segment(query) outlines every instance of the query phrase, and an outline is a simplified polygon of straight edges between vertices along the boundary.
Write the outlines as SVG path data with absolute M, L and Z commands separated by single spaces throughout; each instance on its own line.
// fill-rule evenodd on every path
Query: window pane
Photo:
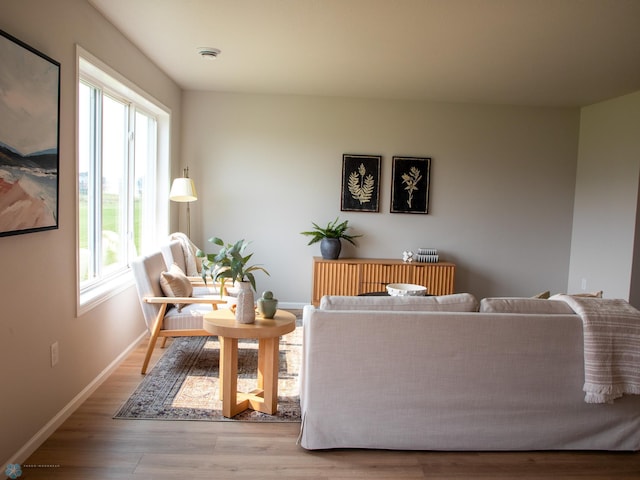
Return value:
M 155 119 L 140 111 L 136 111 L 135 118 L 135 135 L 134 196 L 134 241 L 135 249 L 138 254 L 146 250 L 146 246 L 150 245 L 153 239 L 147 237 L 155 232 L 153 225 L 155 218 L 154 212 L 155 208 L 155 186 L 153 181 L 155 168 L 157 123 Z
M 94 116 L 95 108 L 95 89 L 81 82 L 79 90 L 79 124 L 78 153 L 79 163 L 78 167 L 79 217 L 79 241 L 80 281 L 84 282 L 96 276 L 93 253 L 93 242 L 90 233 L 94 222 L 92 212 L 94 204 L 90 195 L 92 180 L 92 173 L 91 166 L 94 162 L 95 128 Z
M 105 274 L 126 264 L 126 207 L 127 191 L 125 179 L 127 178 L 127 150 L 128 146 L 127 111 L 126 105 L 106 95 L 103 97 L 102 182 L 102 261 Z

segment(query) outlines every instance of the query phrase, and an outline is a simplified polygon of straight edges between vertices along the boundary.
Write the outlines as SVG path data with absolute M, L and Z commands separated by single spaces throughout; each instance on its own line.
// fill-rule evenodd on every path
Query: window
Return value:
M 167 161 L 162 158 L 162 144 L 168 144 L 168 114 L 163 109 L 88 61 L 81 54 L 79 62 L 78 105 L 78 246 L 79 310 L 99 302 L 130 284 L 129 265 L 134 257 L 155 247 L 156 240 L 166 234 L 166 208 L 160 208 L 157 184 L 167 183 L 166 167 Z

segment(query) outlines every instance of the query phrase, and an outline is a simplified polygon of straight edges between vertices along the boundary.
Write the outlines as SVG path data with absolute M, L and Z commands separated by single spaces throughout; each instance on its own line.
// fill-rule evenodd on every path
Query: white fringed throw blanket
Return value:
M 196 245 L 192 243 L 188 236 L 180 232 L 170 233 L 169 240 L 175 240 L 180 241 L 185 261 L 186 270 L 185 274 L 188 276 L 200 276 L 201 261 L 196 255 L 198 249 Z
M 607 299 L 558 295 L 557 299 L 565 301 L 583 320 L 584 336 L 585 403 L 609 403 L 625 394 L 640 394 L 640 311 L 622 299 Z

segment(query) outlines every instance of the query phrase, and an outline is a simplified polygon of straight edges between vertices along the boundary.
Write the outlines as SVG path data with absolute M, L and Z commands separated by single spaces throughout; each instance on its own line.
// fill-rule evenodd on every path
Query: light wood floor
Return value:
M 256 423 L 115 420 L 111 417 L 141 381 L 140 368 L 146 343 L 142 343 L 119 367 L 116 372 L 25 462 L 20 480 L 31 479 L 101 480 L 105 479 L 260 479 L 277 478 L 331 480 L 364 478 L 369 479 L 514 479 L 522 480 L 548 478 L 559 479 L 597 479 L 640 480 L 640 453 L 572 452 L 482 453 L 378 451 L 355 450 L 307 451 L 296 445 L 299 423 L 260 424 Z M 152 366 L 162 352 L 158 347 L 152 359 Z

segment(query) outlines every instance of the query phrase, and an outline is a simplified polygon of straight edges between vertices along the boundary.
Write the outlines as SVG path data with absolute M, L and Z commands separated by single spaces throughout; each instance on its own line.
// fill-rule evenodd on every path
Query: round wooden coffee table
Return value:
M 273 319 L 264 319 L 257 313 L 255 324 L 243 324 L 236 322 L 233 312 L 228 309 L 219 309 L 204 314 L 203 329 L 210 333 L 218 336 L 220 344 L 220 388 L 223 407 L 223 416 L 230 418 L 250 408 L 271 415 L 277 412 L 279 357 L 279 337 L 295 330 L 296 318 L 294 314 L 278 309 Z M 257 389 L 249 393 L 237 392 L 238 354 L 238 339 L 249 339 L 258 338 L 258 360 Z

